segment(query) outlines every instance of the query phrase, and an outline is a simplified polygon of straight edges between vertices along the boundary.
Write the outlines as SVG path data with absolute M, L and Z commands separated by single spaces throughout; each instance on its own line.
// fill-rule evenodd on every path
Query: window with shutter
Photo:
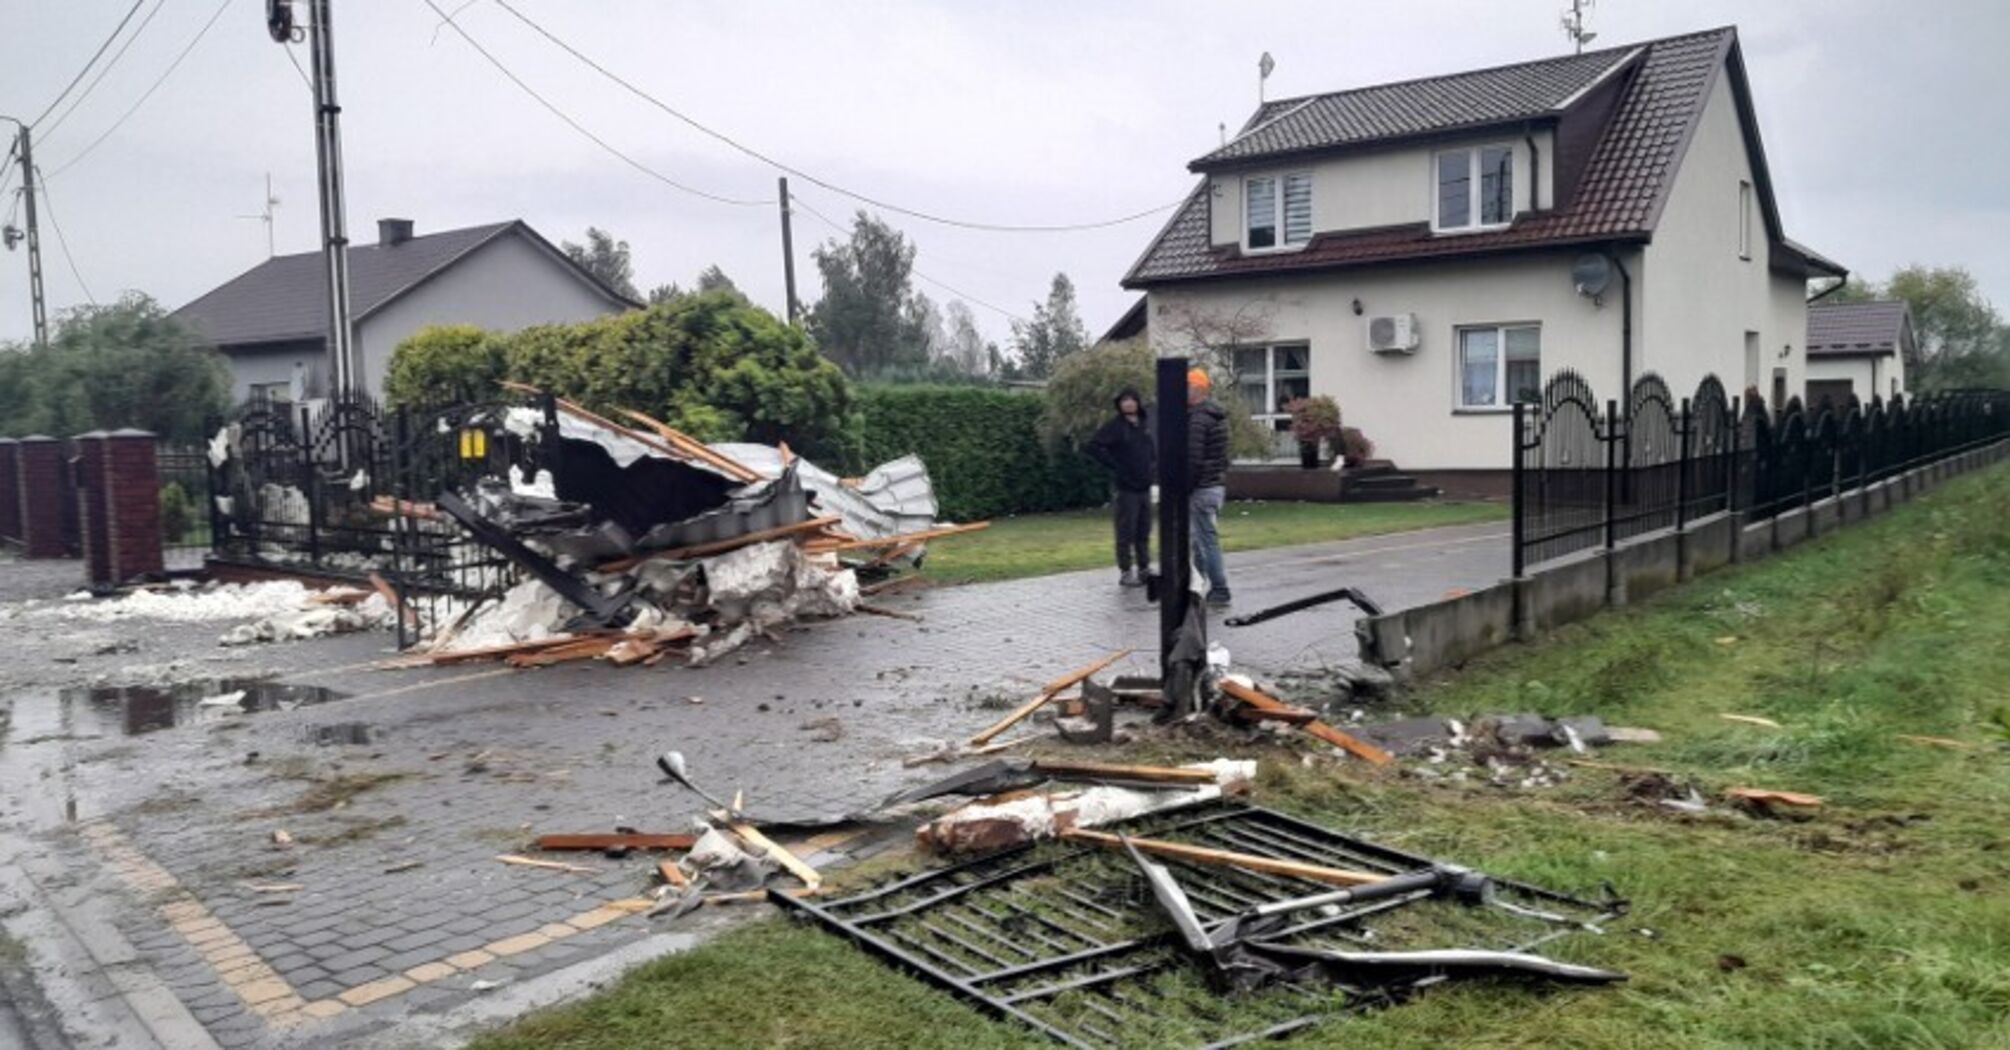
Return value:
M 1284 182 L 1283 219 L 1284 239 L 1285 244 L 1301 244 L 1309 241 L 1312 234 L 1312 182 L 1310 174 L 1286 175 Z

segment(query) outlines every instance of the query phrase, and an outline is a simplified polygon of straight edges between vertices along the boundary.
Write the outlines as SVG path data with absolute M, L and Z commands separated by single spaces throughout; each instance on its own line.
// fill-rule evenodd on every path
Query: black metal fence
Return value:
M 212 471 L 205 446 L 181 446 L 162 443 L 156 449 L 163 562 L 170 572 L 199 569 L 212 547 L 217 509 L 211 493 Z
M 529 480 L 556 469 L 556 405 L 549 398 L 456 405 L 433 409 L 385 408 L 361 394 L 305 404 L 263 400 L 248 401 L 219 427 L 221 462 L 214 465 L 205 449 L 211 556 L 239 564 L 360 579 L 379 574 L 397 591 L 400 646 L 414 642 L 417 631 L 449 621 L 456 606 L 498 594 L 519 580 L 517 569 L 493 550 L 468 538 L 430 506 L 442 491 L 462 489 L 477 478 L 518 476 Z
M 1715 376 L 1706 377 L 1690 397 L 1675 400 L 1662 378 L 1649 372 L 1636 381 L 1625 402 L 1599 402 L 1584 377 L 1566 369 L 1547 381 L 1541 402 L 1514 405 L 1513 568 L 1517 577 L 1532 565 L 1733 509 L 1758 520 L 1836 496 L 1924 464 L 2010 436 L 2010 392 L 1990 390 L 1949 391 L 1912 400 L 1824 402 L 1811 411 L 1793 398 L 1776 413 L 1756 398 L 1733 400 Z

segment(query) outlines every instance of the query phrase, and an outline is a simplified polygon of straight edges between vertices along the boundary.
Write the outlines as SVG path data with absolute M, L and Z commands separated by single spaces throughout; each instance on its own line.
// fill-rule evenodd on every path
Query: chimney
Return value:
M 379 246 L 392 247 L 412 239 L 414 226 L 413 220 L 398 218 L 383 218 L 378 220 Z

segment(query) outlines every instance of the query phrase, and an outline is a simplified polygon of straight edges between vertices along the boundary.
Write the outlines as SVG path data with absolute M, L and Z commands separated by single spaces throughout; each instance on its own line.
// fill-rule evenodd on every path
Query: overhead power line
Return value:
M 146 16 L 105 63 L 99 67 L 98 72 L 84 88 L 46 128 L 39 129 L 41 139 L 45 141 L 66 121 L 91 94 L 105 77 L 118 63 L 136 40 L 145 33 L 148 26 L 166 5 L 166 0 L 158 0 Z
M 83 292 L 86 300 L 94 306 L 98 304 L 74 259 L 61 226 L 53 210 L 52 200 L 45 181 L 40 190 L 41 202 L 57 238 L 58 244 L 71 273 Z
M 674 108 L 584 54 L 519 11 L 506 0 L 496 0 L 497 5 L 554 45 L 645 102 L 700 132 L 754 159 L 827 190 L 889 212 L 941 225 L 991 232 L 1026 233 L 1052 233 L 1085 231 L 1113 227 L 1153 216 L 1184 202 L 1185 197 L 1141 211 L 1109 219 L 1088 222 L 1056 224 L 1011 224 L 968 220 L 903 206 L 846 188 L 786 163 L 710 127 Z M 426 0 L 438 12 L 437 6 Z
M 40 115 L 29 122 L 31 126 L 39 125 L 77 86 L 118 36 L 143 4 L 145 0 L 134 0 L 133 4 L 112 31 L 99 46 L 91 57 L 66 86 L 51 102 Z
M 168 66 L 119 118 L 93 141 L 47 174 L 47 179 L 59 176 L 91 153 L 114 133 L 136 112 L 141 108 L 178 68 L 235 0 L 223 0 L 208 20 Z
M 1025 317 L 970 294 L 946 283 L 910 265 L 910 272 L 916 277 L 953 295 L 999 314 L 1015 322 L 1028 323 Z M 848 236 L 851 231 L 802 200 L 799 195 L 791 195 L 791 202 L 841 235 Z M 914 251 L 919 255 L 919 246 Z
M 450 29 L 522 91 L 575 131 L 638 172 L 680 191 L 719 203 L 738 206 L 769 206 L 775 203 L 774 199 L 754 200 L 728 197 L 691 186 L 667 176 L 618 148 L 589 129 L 534 89 L 476 40 L 433 0 L 422 0 Z

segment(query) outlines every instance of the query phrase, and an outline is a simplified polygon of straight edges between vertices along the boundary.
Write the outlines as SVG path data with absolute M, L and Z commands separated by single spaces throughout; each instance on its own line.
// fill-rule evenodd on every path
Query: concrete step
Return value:
M 1407 488 L 1417 485 L 1414 476 L 1392 473 L 1372 475 L 1364 477 L 1349 475 L 1344 479 L 1343 485 L 1344 489 L 1370 490 Z
M 1434 498 L 1440 495 L 1440 490 L 1432 486 L 1414 486 L 1401 488 L 1370 488 L 1366 489 L 1352 488 L 1342 491 L 1339 503 L 1404 502 Z

